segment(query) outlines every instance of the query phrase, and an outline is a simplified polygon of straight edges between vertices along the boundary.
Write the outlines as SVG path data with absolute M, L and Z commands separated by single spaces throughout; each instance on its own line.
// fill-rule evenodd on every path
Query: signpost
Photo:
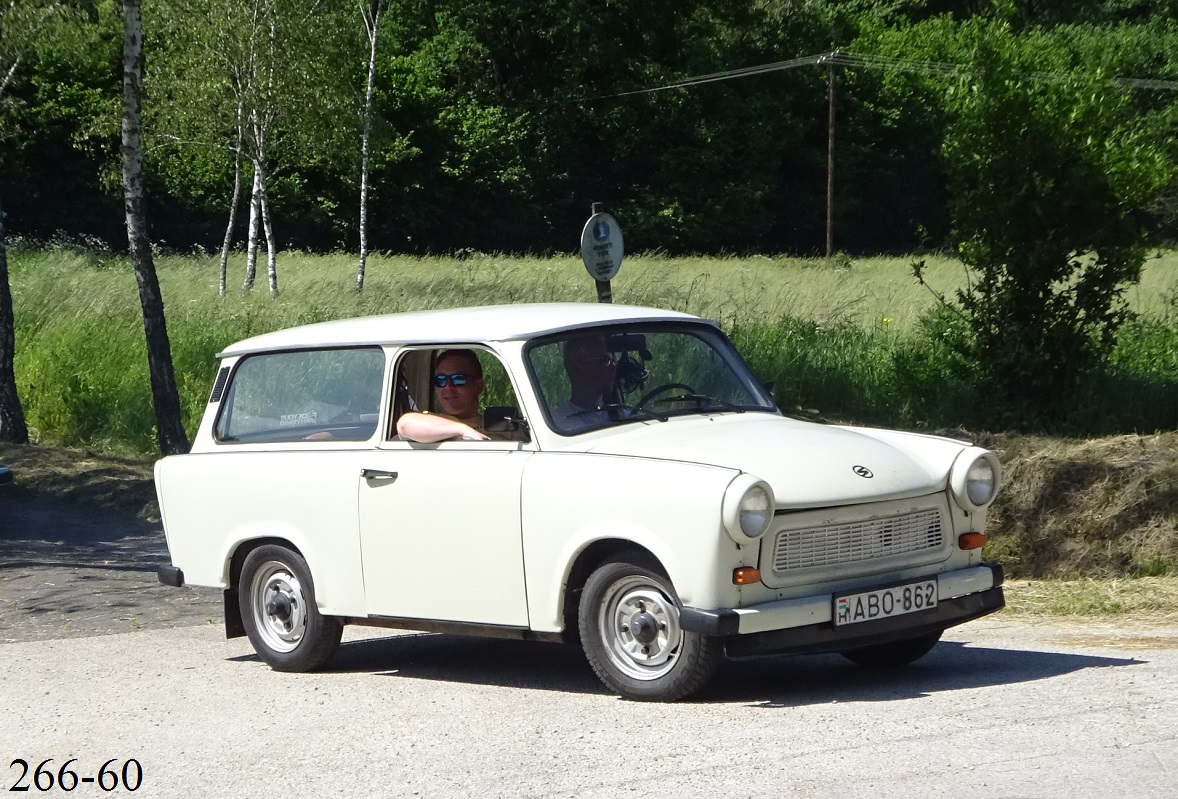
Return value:
M 591 210 L 592 214 L 584 226 L 581 237 L 581 257 L 589 274 L 596 281 L 598 301 L 604 303 L 612 303 L 612 292 L 610 281 L 618 272 L 624 255 L 624 249 L 622 233 L 616 220 L 609 214 L 604 212 L 604 204 L 593 202 Z

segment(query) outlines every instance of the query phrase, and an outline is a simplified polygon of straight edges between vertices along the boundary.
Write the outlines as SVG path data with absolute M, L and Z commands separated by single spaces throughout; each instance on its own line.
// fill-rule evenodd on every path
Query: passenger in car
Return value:
M 452 440 L 485 441 L 490 440 L 516 440 L 517 434 L 510 432 L 486 432 L 482 415 L 479 410 L 480 398 L 484 385 L 482 366 L 474 352 L 468 349 L 447 350 L 438 358 L 433 382 L 435 393 L 442 412 L 436 413 L 415 411 L 404 413 L 398 418 L 396 427 L 398 435 L 405 439 L 425 443 Z

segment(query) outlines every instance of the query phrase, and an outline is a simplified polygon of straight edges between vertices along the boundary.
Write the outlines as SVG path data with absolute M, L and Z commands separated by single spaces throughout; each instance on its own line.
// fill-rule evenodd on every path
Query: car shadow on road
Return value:
M 699 697 L 700 701 L 749 703 L 766 708 L 786 708 L 849 701 L 869 702 L 916 698 L 942 692 L 1013 684 L 1053 678 L 1087 669 L 1129 666 L 1144 663 L 1140 659 L 1021 649 L 991 648 L 944 640 L 921 660 L 907 666 L 891 669 L 874 669 L 856 665 L 838 655 L 784 657 L 725 663 L 709 687 L 708 693 Z
M 920 697 L 940 692 L 1049 679 L 1085 669 L 1127 666 L 1145 662 L 1139 659 L 1029 650 L 977 647 L 955 642 L 941 642 L 931 653 L 918 662 L 899 669 L 875 670 L 857 666 L 837 655 L 786 656 L 724 663 L 708 686 L 691 701 L 706 703 L 742 703 L 768 708 L 787 708 L 842 701 L 888 701 Z M 555 644 L 432 634 L 409 634 L 343 643 L 328 672 L 367 672 L 396 678 L 590 694 L 609 694 L 598 680 L 579 649 Z M 252 654 L 234 660 L 255 660 Z
M 608 693 L 592 671 L 580 649 L 559 644 L 425 633 L 345 643 L 329 668 L 333 671 L 373 671 L 383 676 L 411 679 L 590 694 Z

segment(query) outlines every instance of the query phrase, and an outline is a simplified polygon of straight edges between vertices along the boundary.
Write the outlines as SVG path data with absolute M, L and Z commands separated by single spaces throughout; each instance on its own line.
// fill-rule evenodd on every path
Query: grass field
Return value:
M 267 295 L 264 265 L 251 295 L 241 295 L 245 256 L 236 252 L 230 262 L 227 297 L 217 299 L 218 263 L 217 257 L 157 256 L 157 267 L 172 319 L 211 308 L 260 323 L 290 324 L 301 315 L 337 317 L 480 304 L 562 301 L 595 302 L 594 286 L 577 256 L 541 258 L 475 254 L 465 258 L 372 255 L 367 266 L 364 293 L 355 293 L 356 256 L 280 253 L 278 267 L 280 296 L 276 302 Z M 912 277 L 912 258 L 886 257 L 835 260 L 776 257 L 673 257 L 642 255 L 627 258 L 612 285 L 615 302 L 670 308 L 738 324 L 773 321 L 785 315 L 827 326 L 842 323 L 907 331 L 938 301 Z M 45 293 L 54 293 L 80 311 L 137 307 L 129 262 L 110 254 L 68 249 L 26 251 L 18 247 L 11 252 L 14 289 L 33 292 L 20 308 L 42 307 Z M 1145 316 L 1158 317 L 1172 315 L 1178 302 L 1178 252 L 1157 253 L 1147 262 L 1141 282 L 1126 293 L 1132 308 Z M 922 255 L 928 285 L 947 297 L 968 284 L 965 270 L 956 259 Z
M 857 261 L 783 258 L 676 258 L 649 255 L 628 258 L 613 285 L 615 302 L 671 308 L 719 320 L 762 379 L 775 382 L 782 408 L 812 410 L 831 418 L 914 429 L 957 427 L 995 428 L 937 339 L 921 332 L 920 320 L 938 301 L 911 276 L 910 259 L 881 257 Z M 363 294 L 355 292 L 355 256 L 282 253 L 278 265 L 280 295 L 273 300 L 266 289 L 265 264 L 251 294 L 242 295 L 243 255 L 231 259 L 227 296 L 217 297 L 218 263 L 215 257 L 160 255 L 157 261 L 186 426 L 194 430 L 211 379 L 215 353 L 237 339 L 293 325 L 360 315 L 467 305 L 551 301 L 595 302 L 595 288 L 577 257 L 531 258 L 473 254 L 463 258 L 371 257 Z M 16 372 L 28 420 L 41 440 L 148 452 L 154 448 L 141 316 L 130 262 L 107 252 L 65 246 L 31 249 L 14 246 L 9 254 L 17 334 Z M 1128 298 L 1144 322 L 1126 332 L 1109 385 L 1091 385 L 1074 433 L 1101 434 L 1178 427 L 1178 252 L 1153 257 Z M 948 258 L 924 257 L 926 280 L 937 291 L 950 296 L 967 281 L 963 266 Z

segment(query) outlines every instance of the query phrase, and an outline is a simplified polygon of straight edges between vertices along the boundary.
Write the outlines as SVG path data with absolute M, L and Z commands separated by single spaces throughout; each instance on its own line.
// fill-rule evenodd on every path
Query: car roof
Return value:
M 263 351 L 380 344 L 418 344 L 425 343 L 454 344 L 527 339 L 550 333 L 612 323 L 684 321 L 715 323 L 689 314 L 655 308 L 597 303 L 534 303 L 421 311 L 352 318 L 318 323 L 281 330 L 245 339 L 229 346 L 216 357 L 235 356 Z

